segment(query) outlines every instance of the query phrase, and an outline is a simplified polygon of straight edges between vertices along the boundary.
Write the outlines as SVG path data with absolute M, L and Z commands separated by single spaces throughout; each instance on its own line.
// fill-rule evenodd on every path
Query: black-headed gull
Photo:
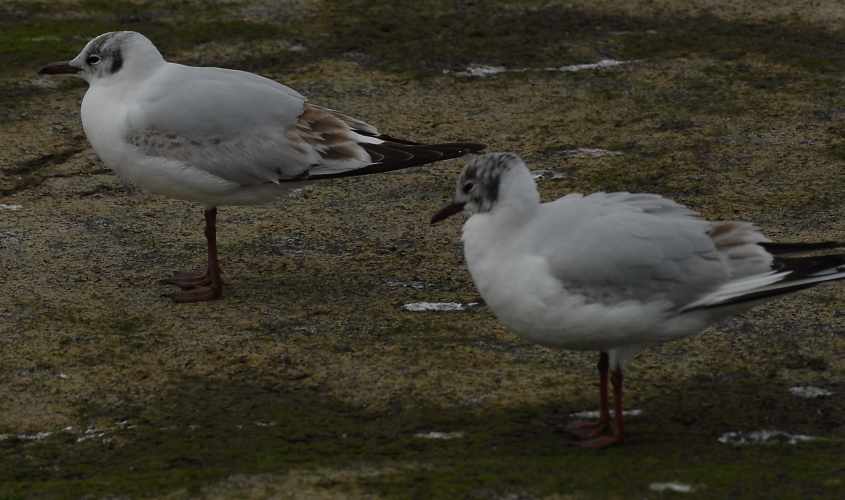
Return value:
M 476 287 L 497 318 L 519 335 L 541 345 L 570 349 L 599 351 L 600 393 L 600 421 L 575 427 L 588 447 L 603 447 L 624 441 L 622 392 L 624 363 L 643 346 L 694 335 L 713 323 L 772 297 L 811 287 L 820 283 L 845 278 L 845 255 L 795 256 L 790 254 L 843 246 L 835 242 L 773 244 L 751 223 L 731 221 L 707 222 L 690 209 L 655 194 L 610 193 L 570 194 L 550 203 L 541 203 L 536 184 L 524 162 L 516 154 L 498 153 L 472 157 L 458 179 L 453 202 L 432 216 L 432 224 L 463 211 L 468 215 L 462 237 L 466 262 Z M 608 407 L 607 380 L 610 369 L 615 401 L 615 425 L 611 427 Z
M 180 303 L 216 299 L 222 295 L 222 281 L 216 246 L 216 206 L 264 203 L 301 184 L 324 179 L 385 172 L 447 159 L 483 149 L 482 144 L 456 143 L 425 145 L 389 137 L 363 121 L 310 103 L 295 90 L 269 79 L 248 72 L 212 67 L 193 67 L 167 62 L 149 39 L 134 31 L 109 32 L 92 39 L 74 59 L 42 67 L 40 74 L 74 74 L 90 83 L 81 105 L 82 122 L 88 140 L 102 161 L 128 182 L 154 193 L 204 204 L 208 255 L 207 270 L 200 273 L 178 273 L 169 281 L 183 289 L 172 297 Z

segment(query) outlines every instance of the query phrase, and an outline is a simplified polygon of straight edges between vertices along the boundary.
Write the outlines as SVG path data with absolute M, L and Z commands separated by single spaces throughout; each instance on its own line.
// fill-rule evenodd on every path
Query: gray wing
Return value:
M 128 111 L 126 140 L 146 154 L 179 161 L 243 186 L 299 178 L 314 170 L 330 168 L 334 171 L 360 168 L 372 162 L 369 153 L 357 143 L 371 141 L 384 142 L 369 136 L 379 132 L 365 123 L 326 109 L 306 103 L 305 98 L 293 90 L 278 83 L 251 73 L 217 68 L 201 68 L 169 64 L 147 83 L 148 89 L 135 106 Z
M 608 302 L 667 299 L 680 307 L 713 290 L 728 279 L 728 272 L 723 259 L 708 233 L 710 224 L 685 207 L 656 195 L 621 193 L 597 193 L 589 196 L 570 195 L 555 202 L 543 205 L 540 222 L 544 240 L 538 243 L 537 251 L 546 258 L 553 273 L 568 290 L 577 291 L 594 300 Z

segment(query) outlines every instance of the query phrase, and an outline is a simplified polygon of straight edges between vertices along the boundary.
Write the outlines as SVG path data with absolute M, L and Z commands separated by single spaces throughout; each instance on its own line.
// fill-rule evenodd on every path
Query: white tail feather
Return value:
M 845 271 L 836 268 L 826 269 L 803 278 L 784 281 L 793 271 L 772 272 L 765 274 L 742 279 L 729 282 L 715 291 L 684 307 L 682 312 L 705 307 L 714 307 L 723 304 L 731 304 L 744 297 L 763 293 L 766 294 L 777 295 L 776 291 L 802 287 L 808 285 L 845 278 Z

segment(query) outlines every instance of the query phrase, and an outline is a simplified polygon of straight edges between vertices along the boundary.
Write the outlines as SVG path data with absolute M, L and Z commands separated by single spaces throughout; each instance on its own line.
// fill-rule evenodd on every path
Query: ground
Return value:
M 365 119 L 392 135 L 433 142 L 471 140 L 487 143 L 491 151 L 517 151 L 534 169 L 550 171 L 539 184 L 546 201 L 573 191 L 654 191 L 689 205 L 709 218 L 753 220 L 773 238 L 791 241 L 845 239 L 845 93 L 844 8 L 840 1 L 686 0 L 593 0 L 244 1 L 3 1 L 0 15 L 0 498 L 393 498 L 594 499 L 684 495 L 689 498 L 845 498 L 845 302 L 842 285 L 821 287 L 765 305 L 694 338 L 648 349 L 627 370 L 627 406 L 642 413 L 629 419 L 630 440 L 623 446 L 597 452 L 574 447 L 564 429 L 572 413 L 596 408 L 596 354 L 549 350 L 526 343 L 502 327 L 484 306 L 457 312 L 408 312 L 400 307 L 410 302 L 473 302 L 477 296 L 460 254 L 458 217 L 431 228 L 427 219 L 450 197 L 460 160 L 402 173 L 323 182 L 264 206 L 220 208 L 220 253 L 229 286 L 222 301 L 174 306 L 157 280 L 201 264 L 204 256 L 201 207 L 129 189 L 98 161 L 83 135 L 78 113 L 84 82 L 35 76 L 41 64 L 73 57 L 90 37 L 109 30 L 132 29 L 146 33 L 174 62 L 242 68 L 283 81 L 319 103 Z M 807 443 L 736 446 L 717 441 L 726 432 L 766 429 L 819 437 Z M 794 386 L 815 386 L 834 395 L 805 400 L 789 392 Z M 559 71 L 560 66 L 596 63 L 604 58 L 626 63 L 606 68 Z M 655 492 L 651 487 L 668 481 L 690 486 L 691 493 Z M 477 78 L 464 73 L 484 66 L 514 70 Z M 594 156 L 572 153 L 582 147 L 621 153 Z

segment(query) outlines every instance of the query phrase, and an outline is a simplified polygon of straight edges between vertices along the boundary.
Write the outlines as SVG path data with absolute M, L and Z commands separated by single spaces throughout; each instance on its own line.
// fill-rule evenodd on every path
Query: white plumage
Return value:
M 453 203 L 434 216 L 433 223 L 463 209 L 470 215 L 463 228 L 464 255 L 475 285 L 497 318 L 519 335 L 537 344 L 575 350 L 596 350 L 608 355 L 608 366 L 619 372 L 620 390 L 622 365 L 643 346 L 696 334 L 714 322 L 771 297 L 823 282 L 845 278 L 843 254 L 819 257 L 775 257 L 765 245 L 773 245 L 754 225 L 742 222 L 708 222 L 684 206 L 654 194 L 610 193 L 572 194 L 548 203 L 541 203 L 534 181 L 523 161 L 513 154 L 488 154 L 471 159 L 459 178 Z M 786 245 L 800 250 L 801 245 Z
M 90 83 L 80 108 L 85 134 L 99 157 L 124 180 L 148 191 L 174 198 L 198 202 L 206 206 L 206 236 L 208 243 L 208 265 L 205 273 L 180 273 L 170 281 L 184 290 L 172 297 L 181 302 L 220 298 L 223 286 L 216 251 L 216 206 L 265 203 L 288 190 L 319 179 L 385 172 L 457 157 L 484 148 L 483 144 L 453 143 L 426 145 L 384 136 L 375 127 L 353 117 L 309 103 L 303 95 L 279 83 L 248 72 L 212 67 L 195 67 L 167 62 L 149 39 L 136 32 L 105 33 L 91 40 L 73 60 L 43 67 L 41 74 L 75 73 Z

